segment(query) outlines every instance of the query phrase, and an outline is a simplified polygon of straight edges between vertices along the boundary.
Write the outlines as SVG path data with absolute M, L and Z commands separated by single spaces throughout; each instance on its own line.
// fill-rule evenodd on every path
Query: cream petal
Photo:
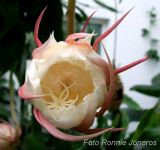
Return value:
M 26 75 L 25 78 L 25 82 L 29 90 L 30 88 L 31 91 L 35 91 L 37 87 L 38 88 L 40 84 L 40 78 L 39 80 L 38 75 L 37 70 L 38 72 L 37 68 L 37 64 L 36 59 L 31 60 L 33 61 L 28 62 L 27 67 Z
M 33 58 L 41 59 L 44 52 L 54 45 L 58 43 L 57 42 L 55 39 L 53 31 L 52 33 L 47 41 L 41 46 L 35 49 L 34 49 L 32 54 Z
M 57 127 L 63 129 L 67 129 L 75 127 L 79 125 L 84 118 L 87 112 L 88 107 L 91 102 L 91 99 L 87 100 L 83 100 L 85 101 L 81 103 L 77 106 L 73 106 L 75 105 L 69 107 L 65 107 L 58 110 L 54 109 L 52 109 L 50 110 L 46 105 L 43 100 L 37 100 L 33 101 L 33 105 L 42 112 L 43 115 L 52 123 Z M 94 115 L 96 112 L 96 107 L 94 107 Z
M 90 34 L 83 39 L 80 39 L 76 42 L 79 43 L 86 43 L 90 45 L 91 43 L 91 41 L 94 35 L 95 36 L 96 35 L 94 32 Z

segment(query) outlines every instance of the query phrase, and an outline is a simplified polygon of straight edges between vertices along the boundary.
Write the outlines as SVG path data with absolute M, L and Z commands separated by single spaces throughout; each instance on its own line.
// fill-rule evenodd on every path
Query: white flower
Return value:
M 39 55 L 38 58 L 34 58 L 28 63 L 26 73 L 26 79 L 25 83 L 28 89 L 32 89 L 31 93 L 34 95 L 41 95 L 41 97 L 32 100 L 33 105 L 39 110 L 41 111 L 44 116 L 58 128 L 66 129 L 76 127 L 81 124 L 82 121 L 86 115 L 89 106 L 93 108 L 91 110 L 94 115 L 97 109 L 102 106 L 104 100 L 107 93 L 107 87 L 104 73 L 102 69 L 91 61 L 90 58 L 96 58 L 101 59 L 99 55 L 89 46 L 84 44 L 86 43 L 85 39 L 78 44 L 71 44 L 64 42 L 55 42 L 53 33 L 48 40 L 42 47 L 43 49 L 38 48 L 34 51 L 39 51 Z M 54 44 L 51 44 L 50 41 L 54 41 Z M 93 122 L 95 118 L 91 117 L 92 121 Z
M 38 33 L 39 25 L 45 9 L 44 8 L 38 19 L 35 26 L 34 36 L 38 47 L 32 52 L 33 60 L 28 61 L 26 73 L 26 77 L 24 85 L 20 87 L 18 93 L 21 98 L 29 100 L 34 106 L 34 114 L 36 119 L 43 127 L 47 129 L 49 133 L 58 138 L 69 141 L 76 141 L 93 138 L 108 131 L 118 131 L 122 130 L 121 128 L 95 129 L 88 129 L 93 123 L 95 117 L 101 116 L 109 107 L 112 101 L 112 98 L 115 91 L 114 75 L 130 68 L 146 60 L 148 58 L 141 59 L 128 65 L 113 71 L 109 57 L 104 47 L 108 62 L 104 61 L 96 52 L 99 42 L 107 36 L 125 17 L 130 11 L 129 11 L 110 28 L 103 34 L 97 38 L 92 47 L 90 43 L 94 33 L 89 34 L 87 33 L 75 33 L 68 36 L 65 41 L 57 42 L 52 33 L 48 40 L 43 45 L 38 38 Z M 56 128 L 65 129 L 73 128 L 79 131 L 92 134 L 89 135 L 79 136 L 69 135 L 64 133 Z M 91 16 L 87 21 L 84 27 L 86 26 Z

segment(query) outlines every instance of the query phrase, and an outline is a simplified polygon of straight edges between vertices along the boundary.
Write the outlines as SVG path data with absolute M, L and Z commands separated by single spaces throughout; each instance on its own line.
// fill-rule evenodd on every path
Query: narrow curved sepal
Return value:
M 44 13 L 47 7 L 45 7 L 39 16 L 36 22 L 34 30 L 34 39 L 38 48 L 39 47 L 43 44 L 42 43 L 40 40 L 39 41 L 38 34 L 40 23 L 42 19 Z
M 47 129 L 48 132 L 55 137 L 61 139 L 61 140 L 70 141 L 81 141 L 85 139 L 91 139 L 100 135 L 104 134 L 104 133 L 109 131 L 113 129 L 111 128 L 107 129 L 103 129 L 95 133 L 89 135 L 77 136 L 71 135 L 64 133 L 58 129 L 52 124 L 41 114 L 39 110 L 35 109 L 34 110 L 33 109 L 34 115 L 37 121 L 46 129 Z
M 112 32 L 123 20 L 130 12 L 133 8 L 131 9 L 127 12 L 116 22 L 105 32 L 96 39 L 93 45 L 93 48 L 96 52 L 98 50 L 98 46 L 100 42 Z
M 94 14 L 95 14 L 96 11 L 94 11 L 87 19 L 83 26 L 83 29 L 82 27 L 81 32 L 84 32 L 86 28 L 89 23 L 89 22 Z
M 97 133 L 98 132 L 102 132 L 100 131 L 104 130 L 104 128 L 90 129 L 84 129 L 74 128 L 75 130 L 83 133 L 90 134 Z M 125 128 L 108 128 L 108 132 L 117 132 L 125 130 Z
M 117 74 L 125 71 L 141 63 L 146 61 L 149 57 L 147 56 L 145 57 L 140 59 L 129 64 L 115 70 L 114 73 L 115 74 Z

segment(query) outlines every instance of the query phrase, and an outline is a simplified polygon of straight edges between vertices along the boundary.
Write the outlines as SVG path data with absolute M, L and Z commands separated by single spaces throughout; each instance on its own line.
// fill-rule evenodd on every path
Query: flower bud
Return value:
M 19 137 L 21 133 L 21 130 L 20 129 L 16 129 L 11 125 L 7 123 L 0 123 L 0 150 L 11 150 L 13 146 Z

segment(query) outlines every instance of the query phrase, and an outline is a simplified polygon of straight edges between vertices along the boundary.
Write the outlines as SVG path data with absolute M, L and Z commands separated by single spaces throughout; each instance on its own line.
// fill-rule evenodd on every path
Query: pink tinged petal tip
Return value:
M 96 11 L 95 11 L 88 17 L 90 18 L 87 18 L 86 22 L 84 24 L 83 29 L 82 27 L 81 32 L 84 32 L 86 28 L 89 23 L 89 22 L 94 14 L 95 14 Z
M 34 49 L 32 53 L 32 57 L 34 58 L 38 58 L 36 59 L 40 58 L 41 52 L 41 50 L 39 49 Z
M 115 74 L 117 74 L 127 70 L 145 61 L 148 59 L 148 56 L 147 56 L 143 58 L 129 64 L 115 70 L 114 73 Z
M 100 42 L 112 32 L 122 21 L 130 12 L 133 8 L 131 9 L 126 13 L 116 22 L 105 32 L 96 39 L 93 45 L 93 48 L 96 52 L 98 50 L 98 46 Z
M 103 44 L 102 45 L 107 58 L 109 68 L 110 74 L 110 79 L 109 90 L 107 95 L 104 101 L 100 110 L 96 114 L 97 117 L 103 115 L 105 112 L 110 106 L 112 102 L 112 98 L 115 90 L 115 86 L 114 73 L 113 71 L 111 62 L 107 52 Z
M 44 13 L 47 7 L 45 7 L 39 16 L 36 22 L 34 30 L 34 39 L 38 48 L 39 47 L 43 44 L 42 43 L 40 40 L 39 41 L 38 34 L 40 23 L 42 19 Z
M 90 139 L 98 136 L 104 134 L 104 133 L 109 131 L 113 131 L 113 128 L 106 129 L 102 129 L 101 131 L 101 129 L 97 130 L 97 132 L 94 131 L 95 133 L 89 135 L 79 136 L 70 135 L 62 132 L 62 131 L 59 130 L 52 124 L 41 114 L 39 110 L 35 109 L 34 110 L 34 115 L 37 121 L 45 128 L 46 128 L 49 133 L 55 137 L 61 139 L 61 140 L 70 141 L 81 141 L 85 139 Z
M 28 89 L 26 84 L 24 83 L 25 84 L 21 86 L 18 90 L 18 95 L 23 99 L 28 100 L 32 100 L 38 98 L 40 98 L 45 96 L 47 95 L 33 95 Z

